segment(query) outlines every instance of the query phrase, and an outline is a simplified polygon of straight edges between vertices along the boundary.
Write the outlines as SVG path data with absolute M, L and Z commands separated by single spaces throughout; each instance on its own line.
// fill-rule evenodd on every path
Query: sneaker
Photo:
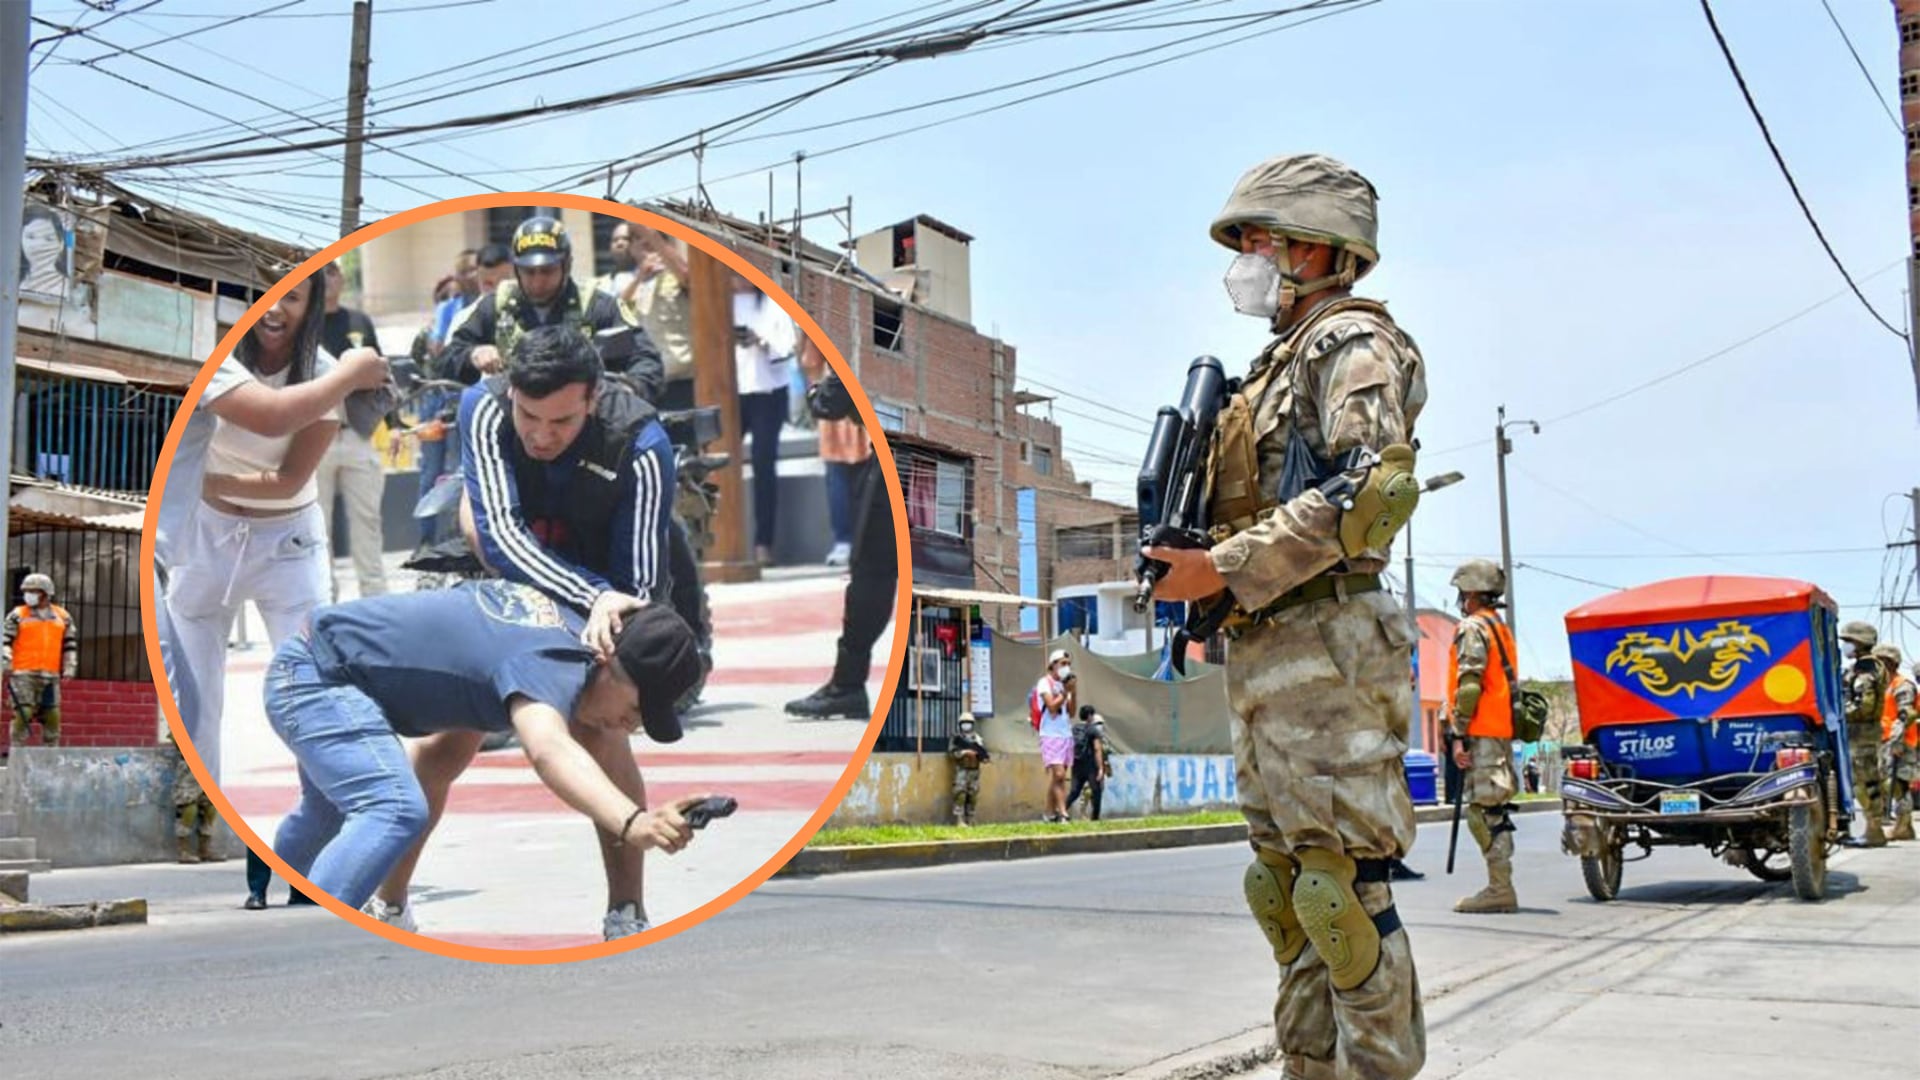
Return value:
M 864 686 L 840 687 L 828 684 L 807 697 L 787 704 L 784 709 L 788 715 L 820 719 L 846 718 L 865 721 L 870 719 L 871 711 L 868 695 Z
M 630 901 L 618 906 L 608 912 L 603 921 L 603 932 L 604 940 L 611 941 L 645 932 L 651 928 L 649 922 L 640 915 L 636 904 Z
M 850 561 L 850 543 L 835 543 L 826 557 L 825 565 L 831 567 L 846 567 Z
M 417 924 L 410 905 L 399 906 L 391 905 L 376 896 L 369 899 L 360 910 L 364 913 L 381 922 L 395 927 L 409 933 L 418 933 Z

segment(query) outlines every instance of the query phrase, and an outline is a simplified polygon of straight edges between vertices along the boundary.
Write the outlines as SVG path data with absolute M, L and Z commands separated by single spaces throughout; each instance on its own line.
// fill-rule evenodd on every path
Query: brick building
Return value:
M 1062 452 L 1060 427 L 1028 409 L 1049 399 L 1017 390 L 1017 348 L 976 328 L 972 322 L 969 259 L 972 236 L 926 215 L 870 232 L 832 249 L 780 228 L 746 222 L 687 203 L 669 202 L 645 207 L 714 236 L 747 258 L 793 295 L 833 341 L 861 382 L 892 442 L 905 484 L 918 583 L 1050 599 L 1055 584 L 1126 577 L 1128 561 L 1114 556 L 1058 558 L 1055 530 L 1112 527 L 1128 509 L 1094 499 Z M 983 609 L 981 616 L 1003 633 L 1020 632 L 1018 608 Z M 1034 491 L 1033 528 L 1022 531 L 1018 509 L 1022 490 Z M 1022 574 L 1022 544 L 1028 548 L 1030 574 Z M 1052 629 L 1033 622 L 1030 608 L 1028 633 Z

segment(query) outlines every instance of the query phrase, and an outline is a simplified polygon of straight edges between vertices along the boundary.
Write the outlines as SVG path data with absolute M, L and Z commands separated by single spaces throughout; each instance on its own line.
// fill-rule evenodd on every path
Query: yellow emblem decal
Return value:
M 1644 690 L 1665 698 L 1685 691 L 1691 700 L 1700 692 L 1717 692 L 1729 688 L 1756 653 L 1770 655 L 1770 645 L 1747 625 L 1734 621 L 1725 621 L 1701 635 L 1680 628 L 1663 640 L 1638 630 L 1623 636 L 1604 662 L 1608 674 L 1621 667 L 1624 675 L 1637 678 Z

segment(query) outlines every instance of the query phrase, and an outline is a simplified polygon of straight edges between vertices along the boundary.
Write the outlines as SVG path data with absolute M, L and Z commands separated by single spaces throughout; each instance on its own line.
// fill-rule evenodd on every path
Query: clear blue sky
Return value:
M 1273 153 L 1322 150 L 1365 171 L 1381 191 L 1383 265 L 1367 282 L 1419 341 L 1429 363 L 1431 402 L 1420 424 L 1424 471 L 1464 470 L 1468 482 L 1433 496 L 1416 519 L 1420 589 L 1437 601 L 1461 555 L 1499 553 L 1491 429 L 1497 404 L 1545 429 L 1518 437 L 1509 483 L 1518 560 L 1617 587 L 1708 570 L 1786 575 L 1817 581 L 1844 604 L 1872 605 L 1881 592 L 1884 542 L 1912 513 L 1902 494 L 1920 481 L 1914 386 L 1903 346 L 1848 295 L 1660 386 L 1576 416 L 1555 419 L 1734 344 L 1845 289 L 1780 179 L 1695 3 L 1383 2 L 1252 40 L 1209 38 L 1179 48 L 1226 48 L 971 119 L 833 154 L 830 148 L 1062 84 L 1063 80 L 837 128 L 792 131 L 1043 74 L 1229 25 L 1194 21 L 1275 9 L 1281 3 L 1231 0 L 1128 13 L 1153 28 L 1028 38 L 907 64 L 825 92 L 748 131 L 773 137 L 708 153 L 709 178 L 754 170 L 804 149 L 810 210 L 852 197 L 861 231 L 925 211 L 972 233 L 975 321 L 1019 347 L 1021 373 L 1119 411 L 1064 397 L 1062 419 L 1074 464 L 1106 497 L 1126 499 L 1148 416 L 1177 393 L 1187 359 L 1206 351 L 1240 363 L 1262 344 L 1262 327 L 1232 313 L 1219 282 L 1229 259 L 1205 231 L 1240 171 Z M 437 0 L 378 0 L 373 38 L 374 109 L 447 87 L 453 74 L 398 87 L 400 80 L 451 65 L 494 86 L 375 120 L 400 124 L 556 101 L 686 73 L 920 8 L 848 2 L 592 3 L 482 3 L 410 13 Z M 1863 76 L 1819 0 L 1720 1 L 1715 11 L 1773 132 L 1826 233 L 1875 306 L 1900 326 L 1906 250 L 1903 140 L 1875 95 L 1898 107 L 1897 28 L 1886 0 L 1828 0 L 1872 75 Z M 546 186 L 583 166 L 636 152 L 823 81 L 818 75 L 618 107 L 411 149 L 462 180 L 382 152 L 368 157 L 367 200 L 387 212 L 452 194 Z M 155 47 L 146 55 L 298 112 L 344 92 L 349 28 L 343 5 L 304 3 L 258 18 Z M 211 119 L 74 63 L 108 50 L 74 37 L 33 75 L 32 147 L 64 154 L 116 148 L 214 125 Z M 311 244 L 331 238 L 339 167 L 309 155 L 205 168 L 235 176 L 222 188 L 146 188 Z M 1566 672 L 1562 614 L 1601 589 L 1523 569 L 1517 581 L 1523 650 L 1537 674 Z M 128 48 L 276 4 L 174 0 L 103 26 L 99 38 Z M 253 118 L 267 109 L 124 55 L 95 64 L 225 115 Z M 533 80 L 501 84 L 552 51 L 604 43 L 564 64 L 732 21 L 743 25 Z M 765 171 L 709 186 L 721 208 L 751 218 L 767 205 Z M 685 189 L 693 168 L 684 158 L 635 174 L 621 194 L 632 199 Z M 628 21 L 479 65 L 469 60 L 603 22 L 626 10 Z M 70 2 L 40 2 L 35 13 L 56 22 L 102 18 Z M 792 211 L 793 169 L 776 171 L 776 210 Z M 1725 556 L 1719 554 L 1865 548 L 1840 554 Z M 1905 623 L 1894 638 L 1920 648 L 1920 625 Z M 1088 68 L 1079 79 L 1171 54 Z M 978 5 L 982 18 L 1020 5 Z

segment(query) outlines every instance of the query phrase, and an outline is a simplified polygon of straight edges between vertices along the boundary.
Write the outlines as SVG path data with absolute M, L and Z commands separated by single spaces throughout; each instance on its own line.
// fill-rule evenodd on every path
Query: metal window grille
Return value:
M 76 528 L 17 533 L 9 539 L 7 564 L 8 610 L 19 604 L 20 584 L 28 573 L 46 573 L 55 583 L 54 602 L 67 610 L 76 622 L 80 635 L 77 675 L 80 679 L 143 682 L 151 678 L 140 617 L 140 534 Z

